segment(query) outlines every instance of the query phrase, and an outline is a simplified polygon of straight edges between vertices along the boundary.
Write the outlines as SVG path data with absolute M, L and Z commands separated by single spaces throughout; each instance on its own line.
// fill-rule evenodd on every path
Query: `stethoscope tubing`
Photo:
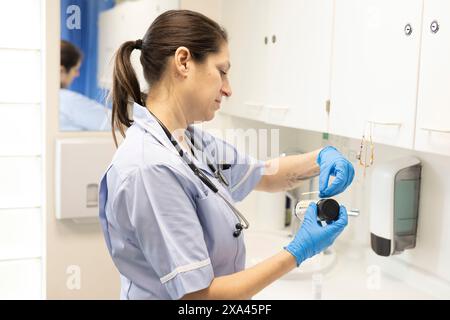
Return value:
M 162 128 L 166 135 L 169 139 L 181 157 L 193 172 L 211 191 L 219 196 L 229 207 L 238 219 L 239 223 L 235 226 L 237 230 L 232 234 L 236 237 L 239 236 L 242 229 L 248 229 L 250 225 L 248 221 L 245 217 L 224 195 L 219 192 L 219 190 L 211 180 L 187 157 L 185 152 L 183 151 L 178 143 L 164 124 L 149 110 L 149 111 L 154 117 Z M 225 186 L 229 186 L 228 182 L 222 173 L 219 167 L 215 168 L 207 156 L 206 155 L 206 160 L 209 168 L 213 171 L 216 178 Z M 192 142 L 195 148 L 199 148 L 193 140 Z

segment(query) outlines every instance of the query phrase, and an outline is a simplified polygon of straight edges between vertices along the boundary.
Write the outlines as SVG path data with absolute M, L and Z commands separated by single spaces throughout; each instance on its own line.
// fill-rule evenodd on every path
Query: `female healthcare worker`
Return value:
M 234 207 L 233 202 L 242 200 L 253 190 L 276 191 L 294 188 L 300 181 L 319 174 L 321 196 L 326 197 L 342 192 L 352 181 L 354 173 L 353 166 L 332 146 L 306 154 L 280 158 L 278 170 L 273 174 L 264 174 L 273 161 L 264 163 L 239 154 L 233 146 L 192 126 L 193 122 L 211 120 L 219 108 L 222 97 L 232 95 L 227 75 L 230 66 L 226 33 L 217 23 L 198 13 L 182 10 L 164 12 L 152 24 L 142 40 L 125 42 L 118 50 L 115 60 L 113 91 L 113 125 L 126 135 L 101 181 L 100 194 L 100 218 L 107 245 L 113 260 L 121 275 L 121 299 L 248 299 L 307 259 L 329 247 L 347 224 L 347 210 L 341 206 L 338 220 L 324 226 L 317 224 L 317 205 L 309 206 L 304 222 L 294 239 L 276 255 L 249 269 L 245 269 L 245 247 L 242 232 L 248 225 L 246 219 Z M 130 56 L 134 49 L 141 50 L 140 60 L 150 89 L 146 97 L 141 92 L 137 78 L 130 62 Z M 329 176 L 335 176 L 333 183 L 328 186 Z
M 99 103 L 77 92 L 68 89 L 76 77 L 78 77 L 82 58 L 82 52 L 74 45 L 66 40 L 61 40 L 60 88 L 60 111 L 59 115 L 60 123 L 60 130 L 65 131 L 97 131 L 110 130 L 111 110 Z

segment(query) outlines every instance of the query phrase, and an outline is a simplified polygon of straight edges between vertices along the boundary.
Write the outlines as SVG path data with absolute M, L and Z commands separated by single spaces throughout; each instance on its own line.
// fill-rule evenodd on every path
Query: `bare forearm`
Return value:
M 215 278 L 208 288 L 187 295 L 182 299 L 231 299 L 235 300 L 242 299 L 251 299 L 254 295 L 273 282 L 296 267 L 296 259 L 288 252 L 284 250 L 276 255 L 252 267 L 236 273 L 229 275 Z
M 304 180 L 309 179 L 319 174 L 320 169 L 316 161 L 318 155 L 321 149 L 305 154 L 282 157 L 267 161 L 266 166 L 266 173 L 261 180 L 260 184 L 255 189 L 268 192 L 278 192 L 295 188 Z

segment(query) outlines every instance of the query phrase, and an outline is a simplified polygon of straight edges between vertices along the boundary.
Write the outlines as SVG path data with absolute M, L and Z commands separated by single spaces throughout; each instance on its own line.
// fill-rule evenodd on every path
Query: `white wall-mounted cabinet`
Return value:
M 422 44 L 419 87 L 417 114 L 416 139 L 415 148 L 421 151 L 425 151 L 447 155 L 450 155 L 450 43 L 450 1 L 446 0 L 426 0 L 424 8 Z
M 321 131 L 325 131 L 327 121 L 326 102 L 329 98 L 330 53 L 331 47 L 333 0 L 250 0 L 246 1 L 226 0 L 223 4 L 222 23 L 230 34 L 229 44 L 231 60 L 233 67 L 230 74 L 230 79 L 234 95 L 225 102 L 224 111 L 229 114 L 286 126 Z
M 332 64 L 330 125 L 330 133 L 360 139 L 364 131 L 368 132 L 372 129 L 373 141 L 406 148 L 413 148 L 420 45 L 422 0 L 337 0 L 335 8 L 334 41 Z

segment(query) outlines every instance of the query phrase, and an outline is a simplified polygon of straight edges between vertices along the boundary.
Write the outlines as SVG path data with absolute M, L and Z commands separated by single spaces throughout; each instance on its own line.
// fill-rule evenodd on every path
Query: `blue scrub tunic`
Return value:
M 214 278 L 238 272 L 245 268 L 245 250 L 243 233 L 237 238 L 233 237 L 235 226 L 239 221 L 223 199 L 209 189 L 191 170 L 175 149 L 156 120 L 146 108 L 135 103 L 133 107 L 133 125 L 127 130 L 125 139 L 119 147 L 101 181 L 100 188 L 100 220 L 109 252 L 121 276 L 121 299 L 180 299 L 186 294 L 207 288 Z M 185 133 L 194 136 L 197 145 L 201 145 L 201 149 L 194 149 L 195 157 L 191 157 L 192 161 L 209 177 L 224 196 L 231 202 L 241 201 L 254 189 L 264 172 L 264 163 L 238 153 L 233 146 L 193 126 L 189 126 Z M 207 165 L 206 156 L 215 164 L 229 164 L 223 173 L 229 182 L 229 187 L 222 185 Z

